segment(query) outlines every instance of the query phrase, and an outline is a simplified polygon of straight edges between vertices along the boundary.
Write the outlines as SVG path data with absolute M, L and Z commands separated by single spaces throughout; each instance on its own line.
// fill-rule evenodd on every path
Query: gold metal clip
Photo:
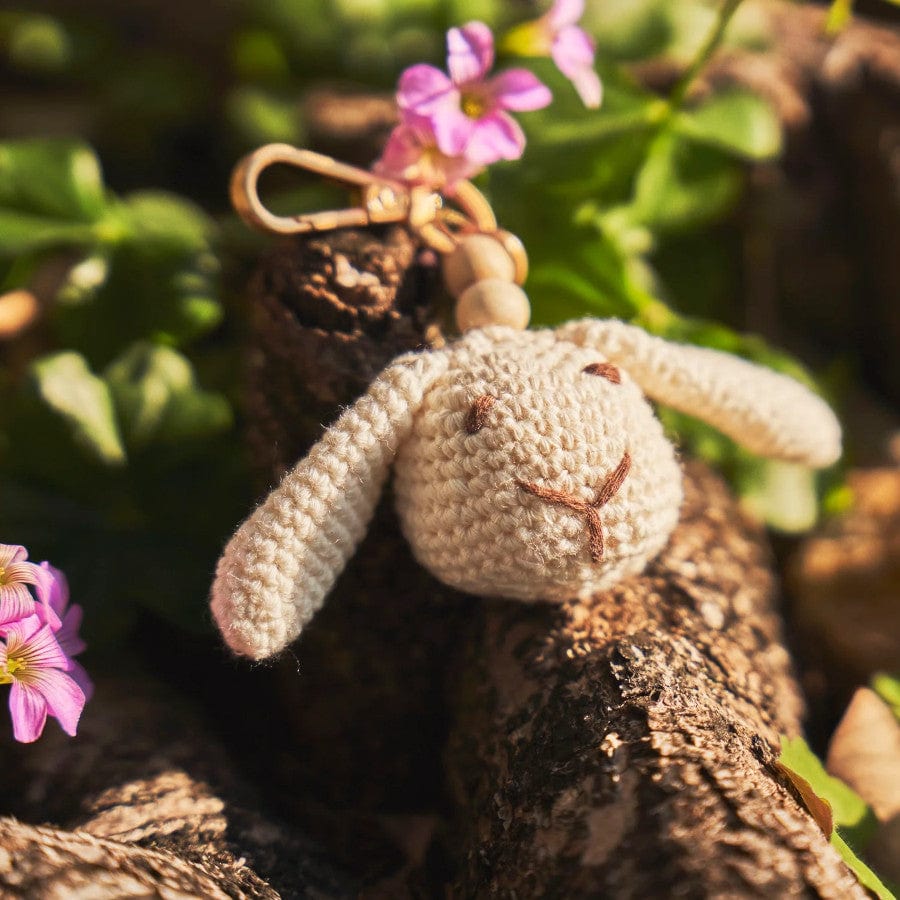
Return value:
M 248 224 L 259 229 L 280 234 L 302 234 L 346 227 L 363 227 L 371 224 L 404 223 L 419 235 L 426 244 L 443 253 L 451 252 L 458 242 L 458 235 L 474 231 L 491 233 L 497 230 L 497 222 L 490 205 L 481 193 L 469 182 L 460 183 L 449 200 L 439 193 L 421 186 L 411 186 L 335 160 L 325 155 L 283 144 L 271 144 L 259 148 L 239 162 L 232 175 L 230 190 L 232 203 L 237 211 Z M 360 204 L 344 209 L 278 216 L 265 207 L 258 194 L 258 179 L 268 167 L 277 164 L 290 165 L 355 188 L 360 192 Z M 462 212 L 452 209 L 451 200 Z

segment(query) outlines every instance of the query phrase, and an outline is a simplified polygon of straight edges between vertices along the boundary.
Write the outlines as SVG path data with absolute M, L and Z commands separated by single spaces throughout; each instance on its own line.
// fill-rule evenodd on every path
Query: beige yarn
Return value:
M 394 454 L 397 509 L 403 529 L 419 561 L 445 583 L 465 591 L 528 601 L 561 599 L 601 590 L 640 570 L 663 548 L 677 520 L 683 490 L 675 453 L 643 393 L 710 422 L 755 452 L 825 466 L 840 454 L 840 429 L 830 409 L 807 389 L 788 378 L 718 352 L 671 344 L 616 321 L 582 320 L 553 331 L 518 331 L 498 326 L 473 331 L 442 350 L 405 357 L 388 367 L 234 535 L 219 563 L 212 591 L 212 613 L 233 650 L 257 659 L 273 654 L 293 640 L 318 608 L 365 531 Z
M 449 359 L 442 354 L 427 354 L 397 359 L 343 415 L 233 536 L 218 563 L 211 598 L 211 612 L 231 649 L 259 660 L 278 651 L 295 638 L 317 610 L 367 528 L 397 446 L 411 428 L 414 415 L 432 375 L 446 368 Z

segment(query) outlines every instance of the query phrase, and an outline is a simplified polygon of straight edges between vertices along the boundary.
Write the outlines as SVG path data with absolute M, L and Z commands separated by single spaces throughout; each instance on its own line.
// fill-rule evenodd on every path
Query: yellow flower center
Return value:
M 16 672 L 23 672 L 26 668 L 26 661 L 19 657 L 12 656 L 7 658 L 6 668 L 5 671 L 0 671 L 0 684 L 7 684 L 13 682 Z
M 6 584 L 5 578 L 6 572 L 6 568 L 0 566 L 0 585 Z
M 461 109 L 466 116 L 474 120 L 480 119 L 485 114 L 486 105 L 483 99 L 476 94 L 467 93 L 462 95 L 461 100 Z

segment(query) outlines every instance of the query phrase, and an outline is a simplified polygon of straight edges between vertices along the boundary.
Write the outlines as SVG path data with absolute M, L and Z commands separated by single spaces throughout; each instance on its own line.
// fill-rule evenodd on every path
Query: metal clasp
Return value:
M 484 196 L 469 182 L 459 183 L 450 199 L 423 186 L 413 186 L 376 175 L 369 171 L 339 162 L 325 155 L 284 144 L 271 144 L 262 147 L 242 159 L 233 172 L 230 188 L 231 200 L 236 210 L 247 223 L 259 229 L 280 234 L 303 234 L 347 227 L 364 227 L 371 224 L 404 223 L 419 235 L 426 244 L 444 253 L 451 252 L 458 242 L 458 234 L 472 231 L 493 232 L 497 229 L 496 217 Z M 350 186 L 360 192 L 359 204 L 343 209 L 278 216 L 265 207 L 258 194 L 258 179 L 268 167 L 277 164 L 289 165 Z M 461 213 L 452 208 L 451 203 L 459 207 Z

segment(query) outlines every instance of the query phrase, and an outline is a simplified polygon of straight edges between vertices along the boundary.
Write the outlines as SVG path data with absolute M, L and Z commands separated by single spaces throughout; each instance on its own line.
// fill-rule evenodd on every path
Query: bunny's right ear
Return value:
M 258 660 L 274 654 L 291 642 L 317 611 L 366 530 L 396 450 L 411 430 L 414 416 L 428 387 L 449 366 L 446 353 L 433 351 L 397 359 L 376 378 L 367 392 L 344 413 L 232 537 L 219 561 L 211 594 L 211 611 L 228 645 L 236 652 Z
M 609 361 L 621 365 L 650 398 L 708 422 L 752 452 L 762 455 L 802 463 L 815 468 L 834 464 L 841 454 L 841 431 L 839 423 L 826 403 L 797 381 L 764 367 L 716 350 L 674 343 L 652 336 L 642 329 L 613 319 L 601 320 L 585 319 L 564 324 L 556 330 L 557 337 L 584 347 L 594 347 Z

